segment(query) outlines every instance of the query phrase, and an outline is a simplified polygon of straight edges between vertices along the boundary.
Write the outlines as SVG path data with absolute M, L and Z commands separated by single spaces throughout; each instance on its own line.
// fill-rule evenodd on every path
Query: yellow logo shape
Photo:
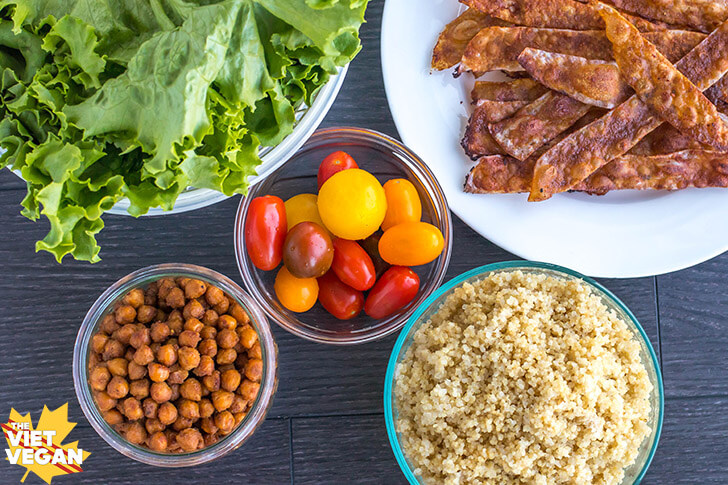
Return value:
M 68 421 L 68 402 L 54 411 L 50 411 L 45 405 L 35 429 L 29 412 L 24 417 L 12 408 L 8 422 L 0 424 L 8 446 L 5 452 L 7 462 L 25 467 L 27 471 L 21 480 L 22 483 L 31 471 L 47 483 L 51 484 L 52 478 L 56 476 L 82 472 L 81 464 L 91 453 L 77 447 L 78 441 L 63 445 L 63 441 L 77 424 Z

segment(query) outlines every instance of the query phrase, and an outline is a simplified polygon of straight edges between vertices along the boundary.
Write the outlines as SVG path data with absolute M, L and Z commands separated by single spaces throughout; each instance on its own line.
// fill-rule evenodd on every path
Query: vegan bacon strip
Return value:
M 505 153 L 500 146 L 493 138 L 488 129 L 488 117 L 487 106 L 476 106 L 476 107 L 468 122 L 461 144 L 466 154 L 473 160 L 483 155 L 500 154 Z
M 591 107 L 578 101 L 566 95 L 550 91 L 528 105 L 522 108 L 511 117 L 489 125 L 490 133 L 506 153 L 520 160 L 525 160 L 540 147 L 567 129 L 588 112 Z
M 510 117 L 524 107 L 529 105 L 529 101 L 501 101 L 479 100 L 476 105 L 481 109 L 483 119 L 488 123 L 496 123 Z
M 631 155 L 658 155 L 676 152 L 690 149 L 695 150 L 710 150 L 709 146 L 702 145 L 691 137 L 682 133 L 672 126 L 667 123 L 662 123 L 659 127 L 640 140 L 628 153 Z
M 532 101 L 544 94 L 548 90 L 541 84 L 531 79 L 526 78 L 503 82 L 485 81 L 477 81 L 471 93 L 471 98 L 474 104 L 480 100 L 501 101 L 499 102 L 514 101 Z
M 710 32 L 716 28 L 728 18 L 728 4 L 723 0 L 607 0 L 608 3 L 621 10 L 633 13 L 645 18 L 661 21 L 670 24 L 686 26 L 705 32 Z
M 469 41 L 481 30 L 486 27 L 500 25 L 500 26 L 507 25 L 503 20 L 497 19 L 475 9 L 468 9 L 458 17 L 447 25 L 440 35 L 436 44 L 433 50 L 432 61 L 431 65 L 433 69 L 440 70 L 447 69 L 457 64 L 461 58 Z

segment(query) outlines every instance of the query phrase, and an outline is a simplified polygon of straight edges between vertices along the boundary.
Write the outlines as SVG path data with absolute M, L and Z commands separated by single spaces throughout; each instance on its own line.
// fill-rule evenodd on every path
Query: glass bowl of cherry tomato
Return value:
M 236 257 L 242 278 L 253 297 L 270 317 L 286 330 L 309 340 L 332 344 L 356 344 L 376 340 L 399 330 L 419 305 L 442 283 L 450 260 L 452 245 L 452 220 L 444 192 L 430 170 L 419 157 L 399 142 L 386 135 L 365 129 L 342 127 L 317 130 L 294 156 L 263 180 L 252 185 L 238 208 L 234 233 Z

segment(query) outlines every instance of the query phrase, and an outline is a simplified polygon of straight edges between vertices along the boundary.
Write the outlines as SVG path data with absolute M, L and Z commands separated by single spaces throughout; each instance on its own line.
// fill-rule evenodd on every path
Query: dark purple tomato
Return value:
M 287 234 L 283 247 L 283 261 L 289 272 L 296 278 L 316 278 L 322 276 L 330 269 L 334 255 L 333 245 L 330 237 L 326 230 L 318 224 L 308 221 L 304 221 L 294 226 Z

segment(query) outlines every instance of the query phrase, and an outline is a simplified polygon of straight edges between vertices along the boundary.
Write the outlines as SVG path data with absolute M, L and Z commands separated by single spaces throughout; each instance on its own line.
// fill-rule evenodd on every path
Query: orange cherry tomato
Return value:
M 369 293 L 364 306 L 366 314 L 373 318 L 378 319 L 387 317 L 395 313 L 409 303 L 416 295 L 419 289 L 420 281 L 418 275 L 408 268 L 400 266 L 394 266 L 383 274 Z
M 320 189 L 324 182 L 330 178 L 334 174 L 346 169 L 359 168 L 358 165 L 350 155 L 342 151 L 336 151 L 327 156 L 322 162 L 319 167 L 317 175 L 318 188 Z
M 268 271 L 276 268 L 281 261 L 287 229 L 286 213 L 283 201 L 276 196 L 266 195 L 252 200 L 249 207 L 244 229 L 244 234 L 246 249 L 253 265 L 262 270 Z
M 338 238 L 335 238 L 333 242 L 334 252 L 333 262 L 331 266 L 332 269 L 342 282 L 355 289 L 361 291 L 365 291 L 371 288 L 376 282 L 376 274 L 374 265 L 371 258 L 367 253 L 357 242 Z
M 382 230 L 386 231 L 395 225 L 407 222 L 418 222 L 421 218 L 422 208 L 420 199 L 417 191 L 415 187 L 409 180 L 403 179 L 393 179 L 386 182 L 383 186 L 385 192 L 387 203 L 387 212 L 381 226 Z
M 354 289 L 342 282 L 333 271 L 330 271 L 318 279 L 319 287 L 319 300 L 324 308 L 331 314 L 338 319 L 343 320 L 348 320 L 357 316 L 361 311 L 364 306 L 364 296 L 362 292 Z
M 434 260 L 442 253 L 444 246 L 444 237 L 438 228 L 430 224 L 422 222 L 407 222 L 395 226 L 384 232 L 379 242 L 379 249 L 381 257 L 387 262 L 395 266 L 414 266 L 426 264 Z
M 298 313 L 306 312 L 313 307 L 317 300 L 319 293 L 319 286 L 316 278 L 297 278 L 292 275 L 284 265 L 279 271 L 276 277 L 274 285 L 274 290 L 279 301 L 283 306 L 291 311 Z

